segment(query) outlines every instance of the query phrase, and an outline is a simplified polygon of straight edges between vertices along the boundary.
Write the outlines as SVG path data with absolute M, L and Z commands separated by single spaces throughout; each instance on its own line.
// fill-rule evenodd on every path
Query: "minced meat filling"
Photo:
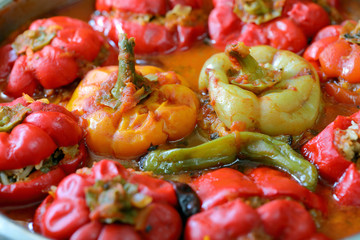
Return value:
M 358 160 L 360 151 L 360 131 L 359 126 L 356 122 L 352 121 L 352 123 L 348 128 L 344 130 L 338 129 L 335 132 L 335 144 L 339 150 L 347 160 L 356 162 Z

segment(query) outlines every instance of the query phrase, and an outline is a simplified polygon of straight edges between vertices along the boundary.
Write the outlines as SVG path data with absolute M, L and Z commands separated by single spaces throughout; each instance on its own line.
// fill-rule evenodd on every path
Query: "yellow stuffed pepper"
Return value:
M 146 153 L 150 147 L 159 145 L 169 141 L 179 140 L 190 134 L 196 125 L 197 114 L 199 107 L 199 101 L 196 94 L 188 87 L 186 82 L 179 75 L 172 72 L 165 72 L 157 67 L 149 66 L 137 66 L 135 71 L 135 59 L 133 49 L 135 44 L 133 39 L 128 39 L 125 35 L 121 35 L 119 42 L 120 53 L 119 58 L 119 67 L 114 66 L 96 69 L 88 73 L 78 86 L 67 106 L 68 110 L 77 112 L 85 122 L 87 146 L 96 154 L 121 158 L 134 158 Z

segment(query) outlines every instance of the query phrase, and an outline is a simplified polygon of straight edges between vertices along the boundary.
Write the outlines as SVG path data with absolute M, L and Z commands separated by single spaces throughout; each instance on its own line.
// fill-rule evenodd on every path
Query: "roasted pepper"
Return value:
M 179 140 L 192 132 L 196 124 L 199 101 L 196 94 L 186 86 L 186 82 L 178 75 L 173 72 L 164 72 L 158 68 L 150 66 L 143 66 L 135 68 L 135 61 L 133 49 L 134 45 L 133 39 L 128 39 L 122 34 L 119 44 L 120 49 L 119 62 L 119 68 L 114 67 L 99 68 L 88 73 L 84 80 L 79 84 L 67 106 L 70 111 L 77 111 L 86 122 L 86 141 L 89 148 L 96 153 L 102 155 L 108 155 L 120 158 L 136 157 L 145 153 L 149 147 L 165 143 L 168 140 Z
M 191 185 L 198 195 L 202 203 L 201 208 L 204 210 L 212 208 L 233 200 L 237 198 L 243 198 L 257 196 L 261 195 L 261 190 L 250 178 L 239 171 L 229 168 L 222 168 L 217 170 L 212 171 L 194 179 L 191 183 Z
M 289 197 L 304 204 L 310 209 L 315 209 L 322 212 L 325 215 L 327 211 L 325 201 L 317 195 L 306 188 L 300 185 L 286 174 L 276 170 L 265 167 L 258 167 L 245 172 L 244 174 L 237 170 L 229 168 L 223 168 L 209 172 L 195 179 L 191 183 L 191 185 L 199 196 L 201 200 L 203 210 L 209 209 L 235 199 L 237 198 L 250 199 L 254 197 L 259 197 L 266 200 Z
M 316 232 L 316 226 L 309 212 L 300 204 L 291 200 L 273 200 L 255 209 L 238 199 L 237 199 L 211 209 L 206 210 L 191 217 L 187 223 L 185 229 L 185 234 L 184 239 L 189 240 L 198 240 L 209 239 L 213 240 L 246 238 L 244 239 L 282 239 L 286 240 L 317 239 L 328 239 L 322 234 Z
M 282 50 L 278 50 L 269 46 L 246 47 L 242 42 L 226 47 L 225 53 L 214 54 L 203 66 L 199 80 L 199 86 L 200 90 L 208 93 L 211 105 L 214 109 L 218 117 L 228 129 L 247 130 L 257 130 L 268 135 L 279 135 L 284 134 L 297 135 L 313 126 L 319 114 L 321 106 L 321 92 L 318 77 L 314 68 L 306 60 L 291 52 Z
M 360 112 L 358 112 L 349 117 L 339 116 L 331 123 L 319 134 L 304 145 L 301 150 L 303 156 L 317 166 L 320 176 L 332 183 L 336 182 L 342 176 L 346 169 L 350 166 L 352 161 L 357 161 L 360 148 L 360 144 L 358 143 L 360 134 L 359 128 L 360 120 Z
M 325 235 L 316 232 L 316 226 L 314 221 L 312 217 L 308 211 L 302 205 L 297 202 L 290 200 L 284 200 L 280 199 L 278 200 L 274 200 L 270 202 L 265 204 L 257 209 L 257 211 L 260 216 L 262 224 L 266 233 L 274 239 L 294 240 L 311 239 L 328 239 Z
M 360 41 L 358 35 L 360 31 L 360 23 L 357 24 L 352 21 L 347 21 L 339 25 L 335 25 L 327 27 L 320 31 L 316 37 L 314 42 L 305 50 L 304 57 L 317 67 L 320 76 L 322 76 L 322 81 L 325 82 L 325 91 L 337 101 L 340 102 L 350 104 L 360 104 L 359 91 L 357 85 L 360 81 L 359 73 L 360 63 Z
M 308 37 L 312 37 L 322 28 L 331 23 L 327 12 L 319 4 L 307 0 L 303 1 L 299 0 L 274 0 L 270 1 L 256 0 L 249 1 L 239 0 L 212 0 L 215 7 L 210 14 L 208 23 L 209 27 L 209 34 L 216 47 L 224 48 L 228 44 L 239 41 L 241 41 L 250 46 L 260 45 L 269 45 L 279 49 L 288 50 L 298 53 L 305 49 Z M 328 10 L 333 8 L 327 6 Z
M 97 66 L 104 65 L 110 65 L 116 63 L 117 50 L 107 42 L 103 35 L 93 30 L 90 25 L 80 20 L 74 19 L 67 17 L 54 17 L 46 19 L 42 19 L 34 21 L 27 30 L 17 37 L 11 45 L 6 45 L 1 48 L 0 52 L 5 54 L 0 54 L 0 77 L 7 79 L 7 84 L 5 88 L 5 92 L 8 96 L 15 97 L 19 97 L 24 93 L 31 95 L 35 92 L 39 85 L 46 89 L 52 89 L 64 86 L 83 76 L 85 72 Z M 17 56 L 15 61 L 14 54 Z
M 63 107 L 47 103 L 45 100 L 34 101 L 28 96 L 17 99 L 10 103 L 0 103 L 0 206 L 28 204 L 38 201 L 45 197 L 47 192 L 52 185 L 57 185 L 66 175 L 71 173 L 86 163 L 86 152 L 85 147 L 81 140 L 83 136 L 82 130 L 77 123 L 77 119 Z
M 117 42 L 119 33 L 126 33 L 131 37 L 136 39 L 137 46 L 135 50 L 137 54 L 169 53 L 177 49 L 183 50 L 187 49 L 197 41 L 203 39 L 206 35 L 207 15 L 206 4 L 199 0 L 193 1 L 173 0 L 169 1 L 165 0 L 156 1 L 150 0 L 138 1 L 96 0 L 96 9 L 102 11 L 92 17 L 93 27 L 97 30 L 104 33 L 115 42 Z
M 292 175 L 300 184 L 311 190 L 315 190 L 317 183 L 317 170 L 313 165 L 304 159 L 286 143 L 274 139 L 266 135 L 253 132 L 235 132 L 228 135 L 191 148 L 180 148 L 168 150 L 154 150 L 143 157 L 140 163 L 142 169 L 146 171 L 151 171 L 157 174 L 166 174 L 178 172 L 212 168 L 234 163 L 238 156 L 251 159 L 264 164 L 276 167 L 285 171 Z
M 162 180 L 126 169 L 116 161 L 102 160 L 94 165 L 92 169 L 85 168 L 77 171 L 77 174 L 70 175 L 63 180 L 56 189 L 37 209 L 34 220 L 34 228 L 42 234 L 52 239 L 114 239 L 120 236 L 124 239 L 170 239 L 180 239 L 182 224 L 180 216 L 174 207 L 176 203 L 176 196 L 171 184 Z
M 219 206 L 194 215 L 186 223 L 184 240 L 200 240 L 209 239 L 213 240 L 230 239 L 236 239 L 242 236 L 246 236 L 252 232 L 260 228 L 261 224 L 261 220 L 256 210 L 244 203 L 239 199 L 238 199 Z

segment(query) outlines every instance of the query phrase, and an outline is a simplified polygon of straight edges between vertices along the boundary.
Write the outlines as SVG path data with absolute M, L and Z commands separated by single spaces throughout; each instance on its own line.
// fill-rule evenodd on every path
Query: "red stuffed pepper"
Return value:
M 294 180 L 288 177 L 288 175 L 279 171 L 265 167 L 260 167 L 250 171 L 245 175 L 237 170 L 226 168 L 213 171 L 199 177 L 192 182 L 192 186 L 198 195 L 202 202 L 202 209 L 209 209 L 235 199 L 240 198 L 260 197 L 266 199 L 273 199 L 285 197 L 289 197 L 293 199 L 301 202 L 309 208 L 318 210 L 325 214 L 327 210 L 324 200 L 317 195 L 306 188 L 300 185 Z
M 187 49 L 197 41 L 204 38 L 206 34 L 207 15 L 206 4 L 201 0 L 196 0 L 192 1 L 186 0 L 157 0 L 159 1 L 147 0 L 126 1 L 120 0 L 97 0 L 96 5 L 96 9 L 102 11 L 94 15 L 92 23 L 94 28 L 104 33 L 113 41 L 117 42 L 119 33 L 127 33 L 129 37 L 134 37 L 136 40 L 136 46 L 135 53 L 141 54 L 168 53 L 178 49 L 183 50 Z
M 331 183 L 334 183 L 334 196 L 341 204 L 348 205 L 360 205 L 360 172 L 358 171 L 357 164 L 359 158 L 360 148 L 360 112 L 358 112 L 349 117 L 339 116 L 319 134 L 308 142 L 302 147 L 302 152 L 305 157 L 316 165 L 319 171 L 320 175 Z
M 360 98 L 358 86 L 360 82 L 360 40 L 359 36 L 360 30 L 360 25 L 352 21 L 347 21 L 339 25 L 328 26 L 320 31 L 315 38 L 313 43 L 307 48 L 304 54 L 304 58 L 311 62 L 317 69 L 322 81 L 325 82 L 325 91 L 337 101 L 343 103 L 360 105 Z
M 223 48 L 228 44 L 240 41 L 244 42 L 247 46 L 264 45 L 270 45 L 278 49 L 289 50 L 297 53 L 302 51 L 307 46 L 307 38 L 312 37 L 322 28 L 331 23 L 327 12 L 318 4 L 307 0 L 303 1 L 299 0 L 274 0 L 270 1 L 256 0 L 251 1 L 237 0 L 212 0 L 215 7 L 210 14 L 208 23 L 209 27 L 209 34 L 215 46 Z
M 357 161 L 360 148 L 359 138 L 360 134 L 359 126 L 360 122 L 360 112 L 358 112 L 349 117 L 339 116 L 319 134 L 304 145 L 301 150 L 304 157 L 317 166 L 320 176 L 331 183 L 336 182 L 342 176 L 346 169 L 350 166 L 352 161 Z
M 74 19 L 67 17 L 54 17 L 35 21 L 30 25 L 29 29 L 17 37 L 12 44 L 3 46 L 0 50 L 0 61 L 1 65 L 0 72 L 0 77 L 7 79 L 7 84 L 4 92 L 9 96 L 14 97 L 19 97 L 24 93 L 31 95 L 36 91 L 39 85 L 46 89 L 52 89 L 64 86 L 83 76 L 85 73 L 96 66 L 103 65 L 111 65 L 117 63 L 117 53 L 116 48 L 109 44 L 102 34 L 93 30 L 90 25 L 80 20 Z
M 0 206 L 21 205 L 36 202 L 44 198 L 52 185 L 56 185 L 67 175 L 73 172 L 78 168 L 84 166 L 87 156 L 85 147 L 82 141 L 82 129 L 78 126 L 76 118 L 63 107 L 52 104 L 48 104 L 45 100 L 33 101 L 30 97 L 26 96 L 17 99 L 10 103 L 0 104 Z
M 317 233 L 315 223 L 307 209 L 318 210 L 326 215 L 326 206 L 324 201 L 318 196 L 288 177 L 287 175 L 279 171 L 265 167 L 259 167 L 254 169 L 247 171 L 246 175 L 234 169 L 228 168 L 224 168 L 209 172 L 195 179 L 191 184 L 202 202 L 202 208 L 203 212 L 191 216 L 188 221 L 185 228 L 185 239 L 189 240 L 206 239 L 216 240 L 217 239 L 235 239 L 243 237 L 251 239 L 328 239 L 324 235 Z
M 182 221 L 179 214 L 175 208 L 177 201 L 175 190 L 170 183 L 150 176 L 146 174 L 127 170 L 117 162 L 108 160 L 102 160 L 94 165 L 92 170 L 85 168 L 65 178 L 59 185 L 54 193 L 49 196 L 37 209 L 34 220 L 35 230 L 52 239 L 113 239 L 121 235 L 122 239 L 154 239 L 158 240 L 169 239 L 179 239 L 182 231 Z

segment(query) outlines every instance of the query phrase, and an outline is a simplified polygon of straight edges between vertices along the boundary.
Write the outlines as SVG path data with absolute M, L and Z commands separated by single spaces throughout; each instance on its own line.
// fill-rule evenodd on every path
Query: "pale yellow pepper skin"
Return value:
M 235 124 L 241 123 L 246 126 L 244 130 L 256 130 L 269 135 L 280 135 L 284 134 L 297 135 L 312 127 L 316 121 L 321 110 L 321 93 L 318 75 L 312 65 L 301 57 L 289 51 L 275 49 L 269 46 L 257 46 L 250 48 L 250 54 L 262 67 L 275 70 L 281 71 L 281 80 L 274 85 L 258 93 L 243 88 L 230 82 L 227 74 L 229 70 L 234 67 L 228 56 L 224 53 L 215 54 L 204 64 L 199 79 L 199 89 L 202 91 L 208 91 L 211 102 L 218 117 L 229 129 Z

